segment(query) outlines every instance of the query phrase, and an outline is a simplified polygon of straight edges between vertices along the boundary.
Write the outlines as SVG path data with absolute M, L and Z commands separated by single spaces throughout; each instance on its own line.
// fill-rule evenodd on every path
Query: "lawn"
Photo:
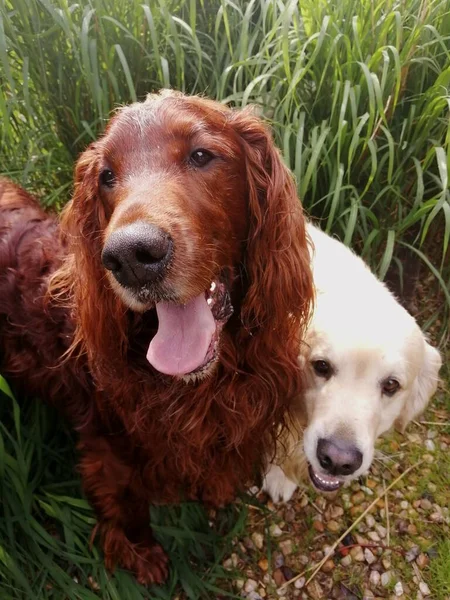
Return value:
M 0 0 L 0 170 L 38 195 L 44 205 L 58 209 L 70 198 L 73 164 L 80 151 L 102 131 L 113 109 L 165 86 L 205 94 L 238 107 L 256 103 L 271 124 L 286 161 L 296 176 L 299 194 L 308 213 L 364 256 L 379 276 L 389 282 L 445 354 L 450 303 L 450 190 L 450 0 L 250 0 L 116 0 Z M 300 491 L 288 506 L 275 510 L 261 497 L 248 496 L 215 515 L 194 504 L 151 509 L 157 535 L 170 553 L 172 568 L 167 586 L 145 590 L 123 571 L 111 576 L 104 570 L 98 545 L 89 543 L 94 517 L 82 495 L 75 465 L 73 437 L 50 408 L 35 399 L 14 398 L 1 378 L 0 424 L 0 599 L 64 599 L 215 598 L 239 596 L 275 598 L 285 597 L 362 598 L 371 587 L 375 597 L 387 597 L 403 590 L 403 598 L 415 598 L 421 582 L 439 600 L 449 598 L 448 487 L 450 430 L 449 371 L 444 371 L 442 388 L 421 423 L 412 424 L 405 438 L 396 433 L 380 443 L 382 452 L 367 480 L 355 484 L 331 502 Z M 338 550 L 309 583 L 309 577 L 332 545 L 379 494 L 377 505 L 343 540 L 353 548 Z M 416 464 L 386 495 L 382 490 Z

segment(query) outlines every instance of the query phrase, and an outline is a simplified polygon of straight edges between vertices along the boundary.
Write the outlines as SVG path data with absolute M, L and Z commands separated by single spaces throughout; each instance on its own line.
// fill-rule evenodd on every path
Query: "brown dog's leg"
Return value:
M 79 445 L 81 453 L 80 468 L 85 493 L 97 513 L 98 523 L 94 532 L 100 534 L 106 566 L 110 571 L 119 566 L 133 572 L 140 584 L 162 583 L 167 577 L 167 557 L 163 549 L 154 539 L 149 522 L 149 503 L 143 498 L 139 498 L 133 490 L 133 477 L 137 475 L 136 471 L 116 454 L 106 438 L 83 435 Z

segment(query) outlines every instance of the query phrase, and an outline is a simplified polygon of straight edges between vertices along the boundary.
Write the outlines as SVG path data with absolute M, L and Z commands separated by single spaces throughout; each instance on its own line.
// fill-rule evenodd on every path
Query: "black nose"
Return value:
M 357 471 L 361 465 L 364 457 L 357 447 L 345 441 L 331 438 L 322 438 L 318 440 L 317 449 L 317 457 L 322 468 L 328 473 L 332 475 L 349 475 Z
M 106 269 L 110 270 L 118 282 L 126 287 L 139 287 L 145 284 L 152 283 L 163 277 L 164 273 L 171 258 L 173 246 L 170 236 L 160 228 L 143 221 L 138 221 L 132 224 L 122 227 L 114 232 L 108 237 L 102 253 L 102 262 Z

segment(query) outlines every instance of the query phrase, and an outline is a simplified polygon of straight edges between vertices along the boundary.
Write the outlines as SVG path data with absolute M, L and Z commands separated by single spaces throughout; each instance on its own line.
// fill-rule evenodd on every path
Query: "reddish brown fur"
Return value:
M 284 165 L 268 131 L 250 111 L 233 111 L 217 103 L 199 98 L 172 94 L 151 97 L 145 102 L 120 110 L 112 119 L 104 136 L 88 148 L 76 164 L 74 196 L 62 216 L 63 243 L 57 240 L 54 221 L 37 208 L 26 193 L 6 181 L 0 194 L 0 219 L 7 238 L 0 242 L 0 274 L 7 268 L 7 276 L 0 278 L 0 314 L 8 316 L 3 328 L 3 371 L 26 381 L 26 390 L 44 395 L 63 408 L 80 434 L 80 466 L 85 492 L 95 508 L 107 566 L 120 565 L 135 572 L 141 583 L 160 582 L 166 577 L 166 556 L 153 540 L 148 521 L 148 503 L 177 501 L 183 498 L 200 499 L 217 507 L 229 501 L 253 476 L 265 455 L 272 451 L 276 428 L 283 423 L 287 405 L 302 389 L 297 357 L 313 293 L 302 211 L 290 173 Z M 136 219 L 147 220 L 170 231 L 178 250 L 166 280 L 179 303 L 200 294 L 224 269 L 230 277 L 234 313 L 222 332 L 219 364 L 210 376 L 192 384 L 157 373 L 145 359 L 146 348 L 157 326 L 154 310 L 143 314 L 131 311 L 114 292 L 100 260 L 103 243 L 114 229 Z M 196 147 L 209 148 L 222 157 L 202 173 L 185 167 L 185 157 Z M 108 193 L 99 188 L 99 173 L 106 163 L 116 171 L 119 184 Z M 12 212 L 5 204 L 12 195 L 21 212 L 15 229 L 5 222 Z M 53 300 L 41 301 L 48 287 L 48 274 L 38 272 L 43 261 L 55 272 L 52 278 Z M 31 227 L 29 253 L 23 252 L 16 233 Z M 60 362 L 67 343 L 55 343 L 69 332 L 72 358 Z M 20 350 L 19 327 L 26 327 L 30 337 L 25 350 Z M 19 295 L 24 309 L 15 307 Z M 69 306 L 64 313 L 61 299 Z M 41 300 L 31 306 L 37 294 Z

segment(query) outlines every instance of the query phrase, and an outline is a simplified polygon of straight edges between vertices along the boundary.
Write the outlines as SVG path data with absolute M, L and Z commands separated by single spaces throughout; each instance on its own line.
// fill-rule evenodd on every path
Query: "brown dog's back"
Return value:
M 29 394 L 42 396 L 56 404 L 69 396 L 78 396 L 83 386 L 80 382 L 82 378 L 76 377 L 74 364 L 63 363 L 62 357 L 72 341 L 73 327 L 66 308 L 48 298 L 48 284 L 50 276 L 61 263 L 65 254 L 65 248 L 60 238 L 57 220 L 42 209 L 36 199 L 16 184 L 5 178 L 0 179 L 0 372 L 21 391 Z

